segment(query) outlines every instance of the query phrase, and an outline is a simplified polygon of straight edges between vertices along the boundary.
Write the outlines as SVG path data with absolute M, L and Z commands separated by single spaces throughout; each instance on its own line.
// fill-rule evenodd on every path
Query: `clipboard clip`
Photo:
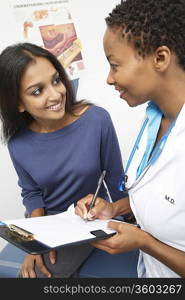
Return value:
M 30 232 L 23 229 L 13 224 L 11 224 L 7 226 L 10 231 L 11 232 L 19 237 L 24 240 L 29 241 L 34 240 L 34 235 Z

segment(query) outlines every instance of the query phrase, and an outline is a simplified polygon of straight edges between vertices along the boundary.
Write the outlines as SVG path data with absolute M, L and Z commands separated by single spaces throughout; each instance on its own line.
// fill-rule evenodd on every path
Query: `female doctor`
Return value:
M 117 5 L 106 19 L 107 28 L 104 35 L 104 46 L 105 54 L 110 65 L 110 71 L 106 82 L 111 85 L 119 92 L 120 98 L 125 100 L 132 107 L 148 102 L 146 116 L 130 156 L 126 169 L 126 176 L 120 181 L 120 190 L 128 189 L 130 204 L 140 228 L 131 224 L 124 224 L 120 222 L 109 222 L 109 227 L 116 230 L 117 234 L 108 239 L 93 243 L 94 246 L 113 254 L 140 248 L 140 256 L 138 264 L 138 277 L 185 277 L 185 206 L 184 185 L 185 153 L 184 149 L 185 133 L 185 20 L 185 0 L 126 0 Z M 119 200 L 114 203 L 108 203 L 101 198 L 97 199 L 94 208 L 87 212 L 92 195 L 79 200 L 75 213 L 90 220 L 97 218 L 106 219 L 122 214 L 123 201 Z

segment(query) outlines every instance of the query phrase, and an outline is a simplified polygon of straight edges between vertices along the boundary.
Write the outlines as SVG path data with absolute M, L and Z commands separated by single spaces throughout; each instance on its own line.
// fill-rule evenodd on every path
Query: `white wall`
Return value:
M 126 161 L 130 150 L 138 130 L 141 121 L 143 117 L 144 107 L 130 108 L 123 100 L 119 99 L 119 95 L 110 87 L 106 83 L 106 77 L 108 70 L 108 64 L 104 55 L 102 43 L 103 34 L 105 29 L 105 23 L 104 19 L 112 9 L 120 1 L 116 0 L 71 0 L 72 10 L 72 15 L 74 20 L 77 33 L 82 43 L 83 49 L 83 57 L 85 65 L 85 70 L 81 76 L 78 94 L 78 98 L 86 98 L 107 109 L 110 113 L 117 132 L 123 157 L 123 161 Z M 17 177 L 9 157 L 6 146 L 0 145 L 0 201 L 0 220 L 14 218 L 22 217 L 24 212 L 24 208 L 21 201 L 20 190 L 17 184 Z M 1 34 L 0 51 L 8 45 L 16 41 L 18 37 L 14 31 L 14 20 L 10 9 L 15 0 L 7 0 L 0 3 L 0 22 Z M 44 0 L 39 0 L 39 2 L 44 2 Z M 32 2 L 38 2 L 33 0 Z
M 143 117 L 144 107 L 130 108 L 124 101 L 119 98 L 119 94 L 111 87 L 106 84 L 106 78 L 108 73 L 109 67 L 107 60 L 104 54 L 102 41 L 104 32 L 106 28 L 106 25 L 104 19 L 116 4 L 120 2 L 119 0 L 72 0 L 73 6 L 73 15 L 75 18 L 75 24 L 84 48 L 83 53 L 86 68 L 81 77 L 80 82 L 80 86 L 78 92 L 78 98 L 87 98 L 107 109 L 110 113 L 118 135 L 123 158 L 124 161 L 126 161 L 141 121 Z

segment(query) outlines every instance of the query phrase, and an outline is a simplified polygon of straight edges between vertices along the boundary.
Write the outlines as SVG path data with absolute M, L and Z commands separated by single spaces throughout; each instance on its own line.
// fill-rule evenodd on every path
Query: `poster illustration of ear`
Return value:
M 81 52 L 82 48 L 80 40 L 77 35 L 74 23 L 72 19 L 69 0 L 51 1 L 45 1 L 41 0 L 36 2 L 28 0 L 22 1 L 18 0 L 14 2 L 13 8 L 15 19 L 15 23 L 17 31 L 17 36 L 19 41 L 34 43 L 48 50 L 56 56 L 65 68 L 71 80 L 72 79 L 80 78 L 80 73 L 84 68 L 84 64 Z

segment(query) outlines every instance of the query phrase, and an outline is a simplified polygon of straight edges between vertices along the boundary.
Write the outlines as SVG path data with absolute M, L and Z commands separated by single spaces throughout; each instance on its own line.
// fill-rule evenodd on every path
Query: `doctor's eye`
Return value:
M 118 66 L 117 64 L 110 64 L 110 66 L 113 71 L 117 70 Z

